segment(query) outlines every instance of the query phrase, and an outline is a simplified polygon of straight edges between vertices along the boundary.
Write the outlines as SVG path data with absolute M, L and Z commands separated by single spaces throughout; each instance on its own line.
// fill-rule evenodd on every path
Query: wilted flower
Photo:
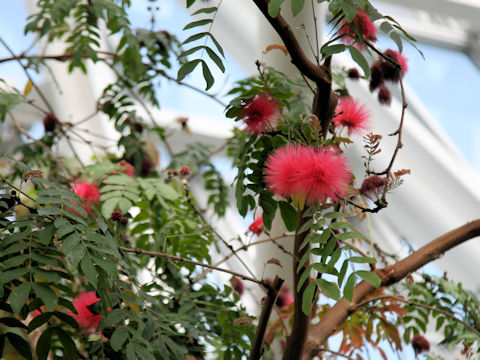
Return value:
M 375 26 L 371 20 L 368 14 L 362 11 L 358 11 L 356 16 L 354 18 L 352 23 L 347 22 L 347 19 L 343 22 L 340 30 L 339 31 L 339 35 L 344 35 L 341 40 L 345 43 L 350 44 L 356 44 L 354 45 L 361 50 L 364 48 L 352 37 L 357 37 L 357 33 L 355 31 L 353 23 L 357 25 L 364 40 L 369 41 L 376 41 L 377 39 Z
M 72 302 L 78 314 L 70 314 L 76 320 L 80 327 L 90 332 L 94 332 L 98 327 L 103 314 L 93 314 L 88 307 L 89 306 L 99 301 L 100 301 L 95 292 L 96 291 L 90 291 L 88 292 L 82 292 L 78 294 Z
M 133 165 L 128 162 L 124 160 L 121 161 L 117 164 L 125 169 L 124 172 L 125 174 L 131 177 L 135 177 L 135 169 Z
M 367 121 L 368 123 L 369 113 L 365 107 L 365 106 L 359 103 L 351 97 L 341 97 L 336 108 L 336 112 L 337 114 L 332 120 L 336 126 L 342 126 L 348 128 L 348 134 L 355 133 L 359 133 L 368 128 Z
M 247 127 L 247 131 L 253 134 L 260 134 L 264 133 L 275 126 L 278 120 L 279 114 L 279 103 L 269 95 L 264 93 L 261 93 L 256 95 L 252 98 L 246 101 L 242 108 L 242 111 L 240 115 Z
M 392 96 L 390 90 L 383 84 L 379 87 L 378 98 L 379 102 L 382 104 L 389 105 L 391 104 Z
M 262 233 L 263 218 L 264 217 L 260 216 L 255 219 L 255 220 L 249 227 L 249 231 L 250 231 L 258 236 L 259 235 Z
M 363 195 L 369 198 L 374 201 L 376 201 L 381 198 L 387 180 L 377 175 L 372 175 L 371 177 L 365 178 L 359 191 L 361 195 Z
M 351 79 L 355 79 L 355 80 L 360 78 L 360 74 L 357 68 L 350 68 L 347 73 L 347 76 Z
M 269 189 L 274 193 L 286 197 L 292 197 L 301 202 L 304 200 L 309 204 L 317 202 L 324 202 L 329 198 L 335 201 L 339 195 L 343 195 L 349 182 L 350 174 L 347 168 L 347 159 L 334 150 L 329 148 L 316 148 L 312 146 L 306 146 L 289 144 L 278 149 L 270 155 L 266 162 L 265 179 Z
M 47 114 L 46 114 L 43 120 L 44 128 L 45 132 L 54 132 L 58 123 L 60 122 L 58 120 L 53 114 L 49 113 Z
M 389 58 L 392 59 L 398 63 L 401 69 L 396 68 L 392 63 L 382 58 L 382 70 L 384 78 L 393 82 L 398 82 L 400 78 L 400 72 L 404 76 L 408 69 L 407 62 L 407 58 L 397 51 L 389 49 L 384 52 L 384 55 Z
M 430 345 L 427 339 L 421 335 L 420 334 L 416 334 L 412 339 L 411 343 L 413 348 L 414 348 L 415 354 L 418 354 L 424 352 L 428 352 L 430 349 Z
M 244 286 L 243 282 L 240 278 L 233 276 L 232 277 L 230 280 L 230 282 L 234 291 L 236 292 L 241 296 L 244 292 Z
M 93 210 L 87 202 L 87 199 L 93 206 L 100 204 L 100 194 L 99 190 L 94 183 L 89 183 L 85 182 L 80 182 L 75 185 L 72 190 L 75 194 L 81 198 L 83 205 L 80 206 L 90 215 L 93 215 Z
M 370 78 L 369 87 L 370 91 L 373 91 L 378 87 L 384 83 L 384 79 L 382 67 L 382 61 L 380 60 L 376 60 L 372 65 L 370 71 L 371 69 L 371 74 Z

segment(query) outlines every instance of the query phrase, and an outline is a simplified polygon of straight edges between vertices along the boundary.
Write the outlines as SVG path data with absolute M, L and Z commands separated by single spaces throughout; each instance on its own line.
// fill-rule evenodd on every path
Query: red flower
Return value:
M 253 98 L 246 101 L 242 108 L 242 112 L 240 116 L 247 126 L 247 131 L 253 134 L 260 134 L 264 133 L 276 125 L 279 115 L 279 106 L 276 100 L 267 94 L 261 93 L 254 96 Z
M 342 126 L 348 128 L 348 134 L 355 133 L 360 133 L 368 128 L 367 121 L 368 123 L 369 113 L 365 107 L 365 106 L 359 103 L 354 99 L 350 97 L 341 97 L 336 108 L 336 116 L 332 120 L 336 126 Z
M 135 177 L 135 169 L 133 165 L 124 160 L 118 162 L 118 166 L 119 165 L 125 169 L 124 172 L 127 175 L 131 177 Z
M 258 236 L 259 235 L 262 233 L 262 227 L 261 227 L 263 224 L 263 218 L 264 217 L 260 216 L 256 218 L 256 219 L 249 227 L 249 231 L 250 231 Z
M 297 146 L 290 144 L 276 150 L 266 161 L 265 180 L 269 188 L 273 193 L 286 197 L 293 196 L 299 199 L 305 199 L 308 204 L 316 202 L 324 202 L 329 198 L 335 201 L 339 195 L 343 195 L 349 182 L 350 174 L 347 168 L 347 162 L 346 158 L 338 154 L 335 150 L 327 148 L 317 148 L 310 146 Z
M 93 215 L 93 210 L 87 202 L 86 199 L 94 206 L 100 204 L 100 194 L 99 190 L 95 185 L 95 183 L 79 182 L 72 188 L 73 192 L 81 198 L 83 205 L 81 206 L 89 215 Z M 73 209 L 72 212 L 76 213 Z
M 342 38 L 342 42 L 349 44 L 354 44 L 360 51 L 364 48 L 353 38 L 357 38 L 357 34 L 354 28 L 354 23 L 357 25 L 362 36 L 365 41 L 376 41 L 377 39 L 375 26 L 371 20 L 368 14 L 362 11 L 358 11 L 356 16 L 354 18 L 352 23 L 347 22 L 345 19 L 339 31 L 339 35 L 344 35 Z
M 427 339 L 421 335 L 420 334 L 415 334 L 411 342 L 413 347 L 416 355 L 417 354 L 424 352 L 428 352 L 430 349 L 430 345 Z
M 100 300 L 96 295 L 95 291 L 88 292 L 83 292 L 79 293 L 73 301 L 73 304 L 78 314 L 70 314 L 76 320 L 80 327 L 90 332 L 94 332 L 98 327 L 101 319 L 103 315 L 96 315 L 91 312 L 88 307 L 89 306 L 99 301 Z

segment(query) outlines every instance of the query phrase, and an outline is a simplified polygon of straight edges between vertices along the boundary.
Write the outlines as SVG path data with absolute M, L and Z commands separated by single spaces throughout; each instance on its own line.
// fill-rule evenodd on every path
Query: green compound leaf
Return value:
M 370 77 L 371 72 L 367 61 L 363 55 L 358 49 L 353 46 L 349 46 L 348 48 L 352 58 L 362 69 L 367 79 Z
M 360 271 L 356 271 L 356 274 L 364 280 L 368 282 L 372 285 L 377 288 L 381 285 L 381 281 L 380 277 L 376 274 L 372 272 L 363 270 L 358 270 Z
M 10 303 L 10 305 L 13 311 L 13 313 L 17 314 L 19 313 L 26 302 L 31 289 L 31 283 L 29 282 L 24 282 L 13 290 L 10 294 L 10 295 L 8 299 Z
M 314 283 L 313 281 L 308 284 L 307 288 L 306 288 L 302 298 L 302 311 L 307 315 L 310 313 L 313 301 L 313 299 L 316 287 L 315 286 L 315 281 Z
M 326 296 L 335 300 L 338 300 L 340 297 L 340 291 L 338 287 L 335 283 L 330 282 L 323 279 L 316 279 L 316 283 L 319 288 Z

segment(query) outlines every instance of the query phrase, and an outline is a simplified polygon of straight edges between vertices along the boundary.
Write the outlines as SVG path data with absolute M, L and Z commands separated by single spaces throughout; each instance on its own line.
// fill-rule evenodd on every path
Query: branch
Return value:
M 447 251 L 459 245 L 468 240 L 480 235 L 480 219 L 459 227 L 441 236 L 427 244 L 412 254 L 400 261 L 383 269 L 376 270 L 375 273 L 381 277 L 381 286 L 389 286 L 399 281 L 410 273 L 417 270 L 426 264 L 440 257 Z M 364 298 L 375 290 L 375 287 L 366 281 L 361 281 L 355 288 L 352 302 L 348 302 L 344 297 L 334 306 L 327 311 L 319 323 L 313 326 L 310 330 L 306 350 L 304 355 L 304 359 L 310 359 L 318 352 L 329 337 L 347 318 L 351 313 L 355 311 Z
M 331 79 L 324 66 L 318 66 L 308 59 L 296 38 L 291 28 L 284 18 L 279 14 L 273 19 L 268 13 L 268 0 L 253 0 L 253 1 L 281 38 L 283 41 L 292 59 L 292 63 L 297 67 L 300 72 L 318 84 L 322 84 L 331 86 Z
M 276 276 L 271 287 L 269 287 L 263 306 L 261 316 L 260 314 L 259 320 L 250 355 L 249 360 L 259 360 L 263 353 L 263 347 L 265 334 L 268 322 L 274 305 L 278 296 L 279 292 L 284 280 Z
M 160 257 L 165 258 L 169 260 L 178 261 L 204 267 L 223 272 L 230 274 L 248 281 L 254 282 L 263 286 L 268 287 L 268 285 L 262 280 L 257 280 L 248 276 L 226 269 L 203 263 L 177 256 L 162 252 L 149 251 L 138 248 L 130 248 L 122 246 L 118 246 L 119 249 L 125 252 L 137 254 L 145 255 L 153 257 Z
M 367 300 L 357 305 L 357 309 L 373 301 L 384 299 L 392 299 L 396 301 L 404 303 L 411 306 L 423 308 L 431 311 L 439 313 L 461 324 L 467 328 L 472 332 L 478 337 L 480 338 L 480 332 L 466 322 L 458 318 L 451 313 L 433 306 L 428 305 L 413 301 L 407 300 L 397 296 L 387 295 L 382 296 Z

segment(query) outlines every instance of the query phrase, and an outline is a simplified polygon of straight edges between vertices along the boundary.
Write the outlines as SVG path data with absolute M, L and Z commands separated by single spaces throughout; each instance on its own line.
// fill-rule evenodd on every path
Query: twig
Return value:
M 287 233 L 287 232 L 282 234 L 255 241 L 248 244 L 244 244 L 244 245 L 230 252 L 222 259 L 215 264 L 215 267 L 223 263 L 240 251 L 249 249 L 249 247 L 257 245 L 268 242 L 273 242 L 282 249 L 284 247 L 279 244 L 274 242 L 275 240 L 294 235 L 294 233 Z M 211 270 L 208 269 L 194 279 L 194 283 L 198 281 L 205 277 Z M 293 256 L 290 252 L 286 252 L 289 254 Z
M 21 58 L 15 55 L 13 51 L 0 36 L 0 41 L 15 60 L 19 63 L 27 77 L 34 87 L 48 109 L 50 113 L 54 113 L 52 106 L 50 104 L 43 93 L 37 85 L 33 80 L 28 71 L 26 66 L 21 62 Z
M 259 360 L 263 353 L 263 347 L 265 334 L 268 322 L 274 305 L 278 296 L 279 292 L 284 280 L 276 276 L 271 287 L 269 287 L 264 302 L 261 314 L 259 318 L 257 329 L 255 334 L 249 359 L 252 360 Z
M 234 251 L 233 247 L 215 230 L 205 218 L 198 208 L 193 203 L 193 201 L 190 195 L 190 190 L 187 183 L 183 186 L 185 186 L 187 202 L 191 208 L 197 215 L 202 221 L 205 224 L 210 228 L 215 237 L 223 243 L 230 251 Z M 237 259 L 244 267 L 250 274 L 251 276 L 255 278 L 254 274 L 239 255 L 235 253 L 234 255 Z
M 10 111 L 8 113 L 10 117 L 12 120 L 14 127 L 29 139 L 37 144 L 43 148 L 55 162 L 59 168 L 60 169 L 62 170 L 67 177 L 71 177 L 71 175 L 68 171 L 64 166 L 60 160 L 52 151 L 46 144 L 34 138 L 23 128 Z
M 398 135 L 397 142 L 395 149 L 390 162 L 387 168 L 383 172 L 377 173 L 373 174 L 380 175 L 384 175 L 388 174 L 391 170 L 399 150 L 403 147 L 402 140 L 402 133 L 404 121 L 405 113 L 406 109 L 408 105 L 406 101 L 405 92 L 403 82 L 403 78 L 400 72 L 400 78 L 399 80 L 401 89 L 402 103 L 402 108 L 400 122 L 398 129 L 394 133 L 390 134 L 391 136 Z
M 388 299 L 393 299 L 396 301 L 404 303 L 411 306 L 423 308 L 428 310 L 442 314 L 461 324 L 467 328 L 480 338 L 480 332 L 466 322 L 458 318 L 453 314 L 441 309 L 428 305 L 404 299 L 400 297 L 392 295 L 385 295 L 374 298 L 370 299 L 360 303 L 356 306 L 357 309 L 368 304 L 369 303 L 377 300 Z
M 218 271 L 225 272 L 248 281 L 254 282 L 264 286 L 269 286 L 262 280 L 258 280 L 253 278 L 230 270 L 199 262 L 190 259 L 177 256 L 162 252 L 149 251 L 138 248 L 130 248 L 122 246 L 118 246 L 119 249 L 125 252 L 154 257 L 161 257 L 170 260 L 174 261 L 178 261 L 195 265 L 212 269 Z
M 355 360 L 355 359 L 345 354 L 328 349 L 322 349 L 318 351 L 319 353 L 322 352 L 327 352 L 337 356 L 340 356 L 350 360 Z

